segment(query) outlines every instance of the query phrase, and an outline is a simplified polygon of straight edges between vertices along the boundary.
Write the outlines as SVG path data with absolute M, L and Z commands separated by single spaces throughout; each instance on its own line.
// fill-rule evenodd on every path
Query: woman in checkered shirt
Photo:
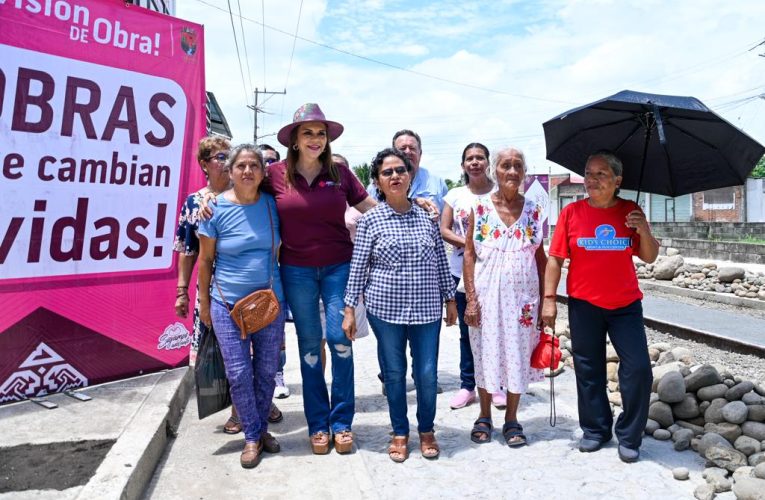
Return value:
M 393 461 L 402 462 L 408 457 L 409 422 L 407 418 L 406 383 L 405 377 L 407 368 L 406 345 L 410 345 L 414 378 L 417 392 L 417 417 L 421 451 L 424 458 L 437 458 L 440 451 L 433 432 L 436 404 L 437 385 L 436 381 L 438 342 L 443 305 L 446 301 L 447 325 L 456 324 L 455 284 L 451 276 L 437 221 L 408 198 L 412 167 L 405 155 L 394 149 L 385 149 L 377 154 L 371 163 L 370 172 L 376 186 L 380 204 L 363 215 L 358 223 L 350 274 L 346 290 L 343 329 L 350 340 L 356 337 L 355 310 L 359 296 L 362 292 L 369 322 L 377 339 L 394 435 L 389 448 L 389 456 Z

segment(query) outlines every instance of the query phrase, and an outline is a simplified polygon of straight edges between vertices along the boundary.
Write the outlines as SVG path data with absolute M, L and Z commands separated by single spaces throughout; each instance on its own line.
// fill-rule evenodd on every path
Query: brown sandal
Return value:
M 352 431 L 348 430 L 344 430 L 334 435 L 334 446 L 337 453 L 342 454 L 346 454 L 352 451 L 354 437 Z
M 246 443 L 240 458 L 240 463 L 243 468 L 253 468 L 257 466 L 260 460 L 263 447 L 262 439 L 254 443 Z
M 272 435 L 267 432 L 262 435 L 261 439 L 263 446 L 263 450 L 268 453 L 276 453 L 280 452 L 280 444 L 276 438 Z
M 388 449 L 389 458 L 394 462 L 401 463 L 405 461 L 409 457 L 408 446 L 408 436 L 393 436 Z
M 231 415 L 226 422 L 223 427 L 223 432 L 226 434 L 236 434 L 242 431 L 242 425 L 240 420 L 238 416 Z
M 314 454 L 321 455 L 329 453 L 329 446 L 330 442 L 328 433 L 320 431 L 310 436 L 311 447 Z
M 419 433 L 420 441 L 420 448 L 423 458 L 430 459 L 437 459 L 440 454 L 440 448 L 437 442 L 433 431 L 429 431 L 431 432 Z

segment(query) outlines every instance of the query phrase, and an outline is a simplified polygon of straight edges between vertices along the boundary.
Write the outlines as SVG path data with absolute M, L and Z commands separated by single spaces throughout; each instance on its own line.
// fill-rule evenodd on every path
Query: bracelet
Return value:
M 557 295 L 550 294 L 548 295 L 544 295 L 543 299 L 557 299 Z
M 188 288 L 188 286 L 177 286 L 177 290 L 187 290 Z
M 188 292 L 184 292 L 186 291 L 177 293 L 176 298 L 184 297 L 188 297 Z

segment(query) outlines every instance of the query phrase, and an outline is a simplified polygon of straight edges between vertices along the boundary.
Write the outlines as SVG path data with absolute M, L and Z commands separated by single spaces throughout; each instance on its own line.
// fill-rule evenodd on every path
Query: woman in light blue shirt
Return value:
M 274 377 L 278 369 L 280 349 L 283 339 L 285 315 L 284 297 L 275 252 L 280 243 L 278 215 L 273 197 L 259 190 L 264 177 L 264 166 L 261 152 L 253 145 L 241 145 L 233 150 L 227 164 L 233 184 L 233 188 L 217 196 L 217 207 L 212 217 L 200 224 L 200 266 L 199 270 L 200 318 L 207 325 L 212 324 L 219 343 L 231 389 L 232 400 L 239 413 L 245 437 L 245 446 L 239 461 L 245 469 L 257 466 L 262 451 L 277 452 L 280 448 L 276 439 L 267 432 L 269 412 L 275 384 Z M 257 290 L 266 289 L 271 286 L 282 305 L 278 318 L 258 332 L 249 332 L 245 339 L 241 339 L 240 330 L 230 317 L 229 310 L 239 300 Z M 215 261 L 214 277 L 211 272 Z

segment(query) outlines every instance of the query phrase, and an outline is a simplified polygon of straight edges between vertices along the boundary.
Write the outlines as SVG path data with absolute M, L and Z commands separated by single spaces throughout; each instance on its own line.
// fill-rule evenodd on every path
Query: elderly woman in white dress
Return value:
M 541 207 L 523 197 L 520 191 L 526 171 L 526 163 L 522 152 L 513 148 L 506 148 L 495 153 L 489 173 L 496 183 L 498 189 L 489 196 L 476 198 L 470 218 L 464 253 L 463 276 L 467 300 L 464 320 L 470 327 L 470 341 L 475 363 L 475 376 L 480 402 L 480 413 L 471 432 L 471 439 L 478 444 L 491 441 L 493 426 L 491 415 L 492 394 L 505 387 L 507 394 L 507 403 L 502 431 L 503 438 L 510 447 L 522 446 L 527 443 L 522 426 L 518 421 L 517 414 L 521 394 L 526 391 L 529 383 L 542 379 L 542 371 L 530 368 L 530 357 L 538 341 L 538 330 L 541 326 L 539 310 L 542 299 L 546 257 L 542 244 Z

